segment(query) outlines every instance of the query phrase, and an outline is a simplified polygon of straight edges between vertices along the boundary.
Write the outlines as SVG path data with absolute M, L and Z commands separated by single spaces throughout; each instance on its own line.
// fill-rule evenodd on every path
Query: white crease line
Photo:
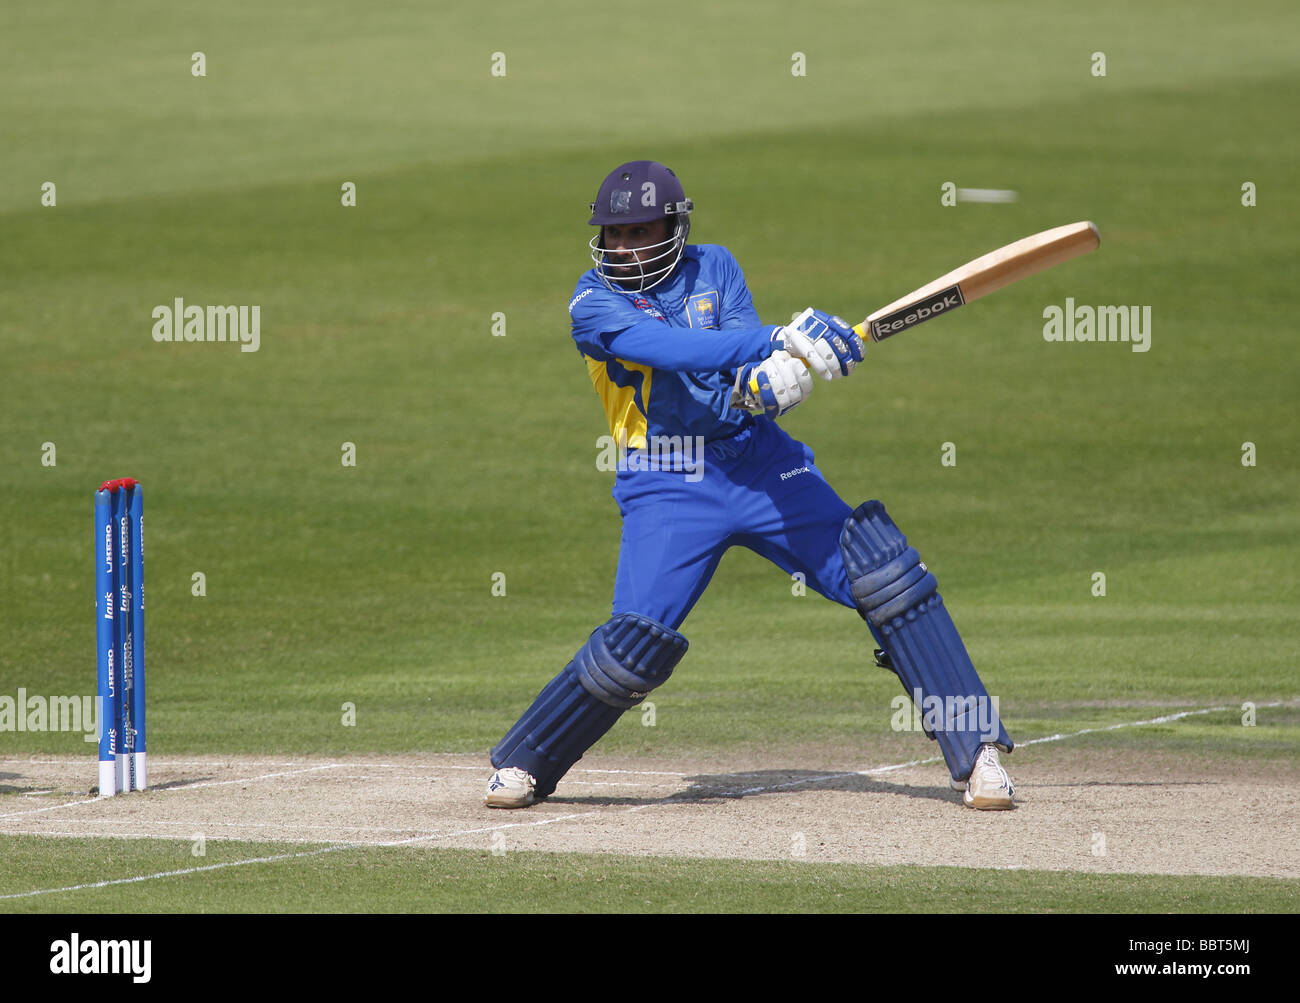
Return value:
M 603 769 L 585 768 L 575 770 L 570 772 L 580 772 L 604 774 L 664 776 L 683 778 L 690 774 L 673 771 L 657 771 L 614 769 Z
M 284 767 L 301 766 L 306 758 L 290 761 L 240 760 L 234 756 L 202 760 L 183 760 L 168 758 L 164 760 L 169 766 L 188 766 L 208 768 L 219 768 L 237 763 L 240 767 L 257 766 L 267 766 Z M 83 765 L 87 762 L 84 757 L 61 759 L 41 759 L 25 757 L 21 758 L 0 758 L 0 767 L 7 764 L 26 765 Z M 156 761 L 150 752 L 150 765 Z
M 39 814 L 64 808 L 96 803 L 102 799 L 96 797 L 75 801 L 63 802 L 38 808 L 15 812 L 11 812 L 0 816 L 1 820 Z
M 173 827 L 187 829 L 192 833 L 197 833 L 207 828 L 223 827 L 228 828 L 262 828 L 291 830 L 310 829 L 385 832 L 427 832 L 422 826 L 373 826 L 338 823 L 332 824 L 300 823 L 265 823 L 240 821 L 188 820 L 184 821 L 150 820 L 148 825 Z M 141 820 L 133 817 L 122 818 L 82 819 L 78 824 L 104 826 L 102 827 L 138 825 Z M 41 834 L 47 831 L 43 829 L 31 830 L 0 829 L 0 834 Z M 103 834 L 99 832 L 85 832 L 85 836 Z
M 1084 729 L 1073 733 L 1053 735 L 1018 743 L 1017 747 L 1059 740 L 1086 734 L 1111 731 L 1129 727 L 1165 723 L 1181 719 L 1186 717 L 1233 710 L 1238 708 L 1224 706 L 1192 710 L 1136 722 L 1127 722 L 1103 727 Z M 1287 705 L 1285 701 L 1256 705 L 1267 708 Z
M 869 776 L 875 774 L 890 772 L 916 766 L 933 764 L 943 761 L 941 756 L 858 771 L 852 771 L 805 778 L 780 784 L 743 789 L 728 796 L 740 796 L 784 789 L 793 786 L 855 776 Z M 719 788 L 721 792 L 726 788 Z
M 242 766 L 264 766 L 287 767 L 300 766 L 313 757 L 305 756 L 289 760 L 275 760 L 243 759 L 234 754 L 223 756 L 216 756 L 200 760 L 184 760 L 167 757 L 167 764 L 210 768 L 237 763 Z M 85 763 L 85 757 L 57 758 L 24 757 L 0 757 L 0 766 L 8 763 L 17 764 L 76 765 Z M 482 757 L 483 753 L 476 752 L 456 753 L 431 753 L 419 753 L 419 759 L 442 756 L 459 758 Z M 374 763 L 359 761 L 346 763 L 348 765 L 396 768 L 419 766 L 419 763 Z
M 431 778 L 437 781 L 439 771 L 453 770 L 489 774 L 491 768 L 490 764 L 472 765 L 444 764 L 429 767 L 427 771 L 412 763 L 370 763 L 345 761 L 326 764 L 279 774 L 271 774 L 251 779 L 259 779 L 308 771 L 312 769 L 403 769 L 412 771 L 406 779 L 421 780 Z M 678 771 L 658 771 L 648 770 L 578 768 L 569 772 L 568 777 L 580 773 L 610 775 L 637 775 L 641 776 L 683 778 L 689 774 Z M 153 771 L 184 766 L 191 767 L 222 768 L 221 761 L 188 761 L 157 758 L 152 763 Z M 22 765 L 84 765 L 85 759 L 53 760 L 14 759 L 8 760 L 0 759 L 0 767 L 7 762 Z M 154 789 L 169 791 L 243 782 L 237 780 L 185 784 Z M 233 763 L 239 767 L 266 765 L 285 766 L 300 766 L 302 762 L 249 761 Z M 435 755 L 456 756 L 460 758 L 477 757 L 478 753 L 430 754 Z M 348 775 L 337 779 L 368 780 L 372 777 Z M 69 802 L 69 804 L 79 804 L 84 802 Z
M 662 789 L 669 788 L 675 789 L 679 784 L 627 781 L 614 782 L 610 781 L 594 781 L 570 779 L 570 775 L 566 775 L 565 782 L 566 786 L 576 785 L 594 787 L 618 787 L 622 788 L 639 787 Z M 371 781 L 377 779 L 375 776 L 359 775 L 333 775 L 330 780 L 344 780 Z M 383 779 L 387 780 L 400 779 L 405 779 L 436 782 L 442 779 L 438 777 L 421 777 L 395 778 L 390 775 L 385 775 Z M 677 775 L 679 780 L 686 774 Z
M 0 895 L 0 900 L 24 898 L 47 894 L 53 894 L 108 887 L 116 885 L 142 882 L 159 878 L 181 876 L 191 874 L 259 863 L 271 863 L 288 859 L 310 857 L 347 848 L 351 844 L 338 844 L 310 851 L 302 851 L 274 856 L 233 861 L 118 879 L 111 879 L 97 882 L 59 888 L 44 889 Z
M 779 790 L 794 786 L 856 776 L 866 776 L 891 772 L 916 766 L 933 764 L 944 761 L 941 756 L 878 767 L 861 771 L 851 771 L 805 778 L 776 785 L 753 787 L 726 795 L 726 788 L 715 788 L 723 796 L 738 796 Z M 1016 743 L 1016 748 L 1037 744 L 1062 740 L 1087 734 L 1110 731 L 1131 727 L 1165 723 L 1192 716 L 1235 710 L 1235 707 L 1221 706 L 1217 707 L 1196 709 L 1134 722 L 1126 722 L 1104 727 L 1083 729 L 1070 733 L 1062 733 Z M 1294 705 L 1295 701 L 1275 701 L 1256 705 L 1257 708 L 1269 708 Z M 637 806 L 634 811 L 650 806 Z M 685 795 L 682 800 L 694 800 Z
M 0 895 L 0 900 L 34 897 L 39 895 L 64 893 L 146 881 L 158 878 L 175 877 L 251 864 L 279 862 L 285 860 L 310 857 L 348 849 L 367 848 L 395 848 L 433 839 L 452 838 L 509 828 L 537 827 L 571 819 L 602 814 L 599 812 L 584 812 L 522 823 L 513 823 L 440 834 L 435 834 L 384 843 L 365 843 L 343 842 L 313 850 L 215 864 L 84 884 Z
M 436 778 L 437 771 L 448 770 L 468 771 L 490 775 L 492 768 L 486 761 L 477 765 L 439 764 L 422 769 L 419 763 L 376 763 L 345 761 L 336 761 L 316 768 L 380 769 L 384 770 L 401 769 L 410 770 L 413 778 L 421 778 L 432 775 Z M 182 767 L 216 769 L 236 767 L 243 768 L 259 766 L 301 767 L 304 761 L 239 761 L 234 759 L 199 761 L 177 760 L 159 757 L 150 761 L 152 770 Z M 624 769 L 575 768 L 571 773 L 583 773 L 677 777 L 688 776 L 683 772 Z M 0 768 L 6 764 L 21 765 L 44 765 L 81 766 L 86 763 L 86 759 L 0 759 Z M 432 753 L 428 755 L 454 756 L 458 758 L 480 758 L 482 753 Z
M 449 777 L 435 773 L 420 773 L 405 775 L 387 773 L 383 774 L 344 774 L 332 775 L 329 780 L 370 781 L 381 779 L 386 782 L 395 781 L 409 781 L 415 783 L 461 783 L 465 778 L 459 777 Z M 345 764 L 335 764 L 334 768 L 340 769 L 345 768 Z M 480 775 L 489 776 L 483 770 L 479 770 Z
M 378 778 L 374 775 L 362 775 L 348 774 L 340 775 L 336 774 L 327 779 L 332 780 L 363 781 L 372 781 Z M 422 777 L 393 777 L 390 773 L 384 776 L 384 780 L 422 780 L 427 779 Z M 432 778 L 436 781 L 439 778 Z
M 207 781 L 195 783 L 178 783 L 174 785 L 161 787 L 157 789 L 159 793 L 167 793 L 184 792 L 208 787 L 227 786 L 249 783 L 327 770 L 338 769 L 340 764 L 327 764 L 276 773 L 264 774 L 251 777 L 220 781 Z
M 695 789 L 707 792 L 716 792 L 717 796 L 734 797 L 779 790 L 794 786 L 856 776 L 867 776 L 942 762 L 942 756 L 916 760 L 858 771 L 851 771 L 807 777 L 779 784 L 746 788 L 738 791 L 722 786 Z M 688 801 L 698 799 L 683 793 L 681 800 Z M 637 810 L 648 806 L 638 806 Z
M 162 794 L 192 790 L 205 787 L 234 785 L 338 768 L 336 763 L 302 769 L 225 781 L 216 781 L 150 788 L 147 793 Z M 51 805 L 36 809 L 0 815 L 0 820 L 37 814 L 69 807 L 75 807 L 111 799 L 96 797 Z
M 149 839 L 174 842 L 189 843 L 194 841 L 193 836 L 199 835 L 209 842 L 250 842 L 255 841 L 297 843 L 336 843 L 359 846 L 378 846 L 384 844 L 359 838 L 350 839 L 342 835 L 335 838 L 314 839 L 291 835 L 272 836 L 225 834 L 194 831 L 190 836 L 173 833 L 139 831 L 126 833 L 78 830 L 66 831 L 42 829 L 30 830 L 13 829 L 0 831 L 0 835 L 13 836 L 60 837 L 93 839 Z M 341 826 L 278 826 L 285 834 L 299 829 L 316 828 L 328 828 L 337 833 L 345 833 L 361 827 Z M 392 827 L 385 831 L 391 832 L 422 832 L 413 826 L 405 829 Z M 148 825 L 166 825 L 171 823 L 151 822 Z M 232 823 L 233 828 L 243 827 Z M 249 824 L 248 828 L 260 827 Z
M 586 773 L 620 775 L 661 776 L 681 778 L 688 775 L 681 772 L 617 769 L 574 768 L 568 775 L 579 773 Z M 489 763 L 469 766 L 450 764 L 436 767 L 441 770 L 451 770 L 472 771 L 490 776 L 492 768 Z M 384 768 L 387 764 L 341 764 L 362 768 Z M 412 764 L 393 764 L 391 768 L 413 768 Z
M 301 769 L 221 781 L 209 781 L 194 783 L 180 783 L 173 786 L 162 786 L 150 789 L 157 794 L 162 794 L 189 791 L 210 787 L 240 785 L 260 781 L 304 774 L 344 768 L 345 764 L 337 763 L 330 763 Z M 96 797 L 66 802 L 0 815 L 0 821 L 13 818 L 18 818 L 61 809 L 98 803 L 109 799 Z M 590 772 L 626 772 L 634 775 L 639 771 L 586 771 Z M 589 782 L 593 786 L 629 786 L 627 785 L 604 785 L 597 782 Z M 579 784 L 588 785 L 586 781 L 574 781 Z M 637 786 L 663 786 L 646 784 Z M 0 828 L 0 833 L 8 831 Z M 473 767 L 481 771 L 482 767 Z
M 461 830 L 454 832 L 414 837 L 404 840 L 373 844 L 365 844 L 381 847 L 398 847 L 433 839 L 453 838 L 461 836 L 478 834 L 513 828 L 526 828 L 537 827 L 584 817 L 598 816 L 605 813 L 598 811 L 589 811 L 545 818 L 537 821 L 507 823 L 472 829 Z
M 617 782 L 570 780 L 566 777 L 565 782 L 566 786 L 607 787 L 627 788 L 634 787 L 646 787 L 658 789 L 675 788 L 679 786 L 660 783 Z

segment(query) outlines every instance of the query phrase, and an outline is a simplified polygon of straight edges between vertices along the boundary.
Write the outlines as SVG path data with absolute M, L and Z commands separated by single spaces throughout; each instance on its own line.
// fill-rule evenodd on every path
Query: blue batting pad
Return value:
M 839 541 L 854 600 L 880 640 L 904 686 L 922 713 L 923 728 L 937 739 L 954 781 L 968 779 L 982 744 L 993 743 L 1008 752 L 1014 747 L 939 595 L 936 580 L 877 500 L 860 505 L 846 521 Z
M 532 705 L 490 753 L 494 768 L 521 767 L 537 780 L 535 795 L 539 799 L 553 793 L 557 783 L 594 743 L 610 730 L 623 712 L 641 702 L 651 690 L 665 682 L 686 651 L 688 642 L 681 634 L 649 618 L 631 612 L 616 616 L 595 630 L 567 667 L 544 688 Z

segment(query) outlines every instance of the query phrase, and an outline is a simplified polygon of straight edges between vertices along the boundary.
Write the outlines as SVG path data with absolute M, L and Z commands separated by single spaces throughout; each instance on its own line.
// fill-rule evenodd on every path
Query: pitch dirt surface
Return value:
M 490 771 L 481 755 L 321 758 L 160 757 L 150 763 L 150 791 L 106 800 L 89 795 L 90 759 L 0 759 L 0 834 L 268 841 L 340 845 L 417 846 L 721 858 L 1042 869 L 1090 872 L 1300 877 L 1300 859 L 1293 834 L 1300 830 L 1300 775 L 1291 767 L 1228 762 L 1185 765 L 1170 757 L 1135 757 L 1048 746 L 1024 748 L 1005 760 L 1016 780 L 1019 808 L 1008 813 L 965 810 L 939 762 L 846 764 L 840 769 L 810 770 L 789 765 L 799 758 L 781 753 L 763 770 L 725 760 L 685 762 L 591 756 L 570 773 L 550 800 L 521 812 L 486 809 L 480 797 Z M 802 760 L 828 761 L 823 751 Z

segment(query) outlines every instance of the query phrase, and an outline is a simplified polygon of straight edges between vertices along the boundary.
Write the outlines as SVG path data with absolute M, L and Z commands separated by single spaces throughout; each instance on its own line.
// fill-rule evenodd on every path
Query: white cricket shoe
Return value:
M 954 788 L 963 791 L 963 800 L 966 806 L 982 810 L 997 810 L 1014 808 L 1014 789 L 1011 779 L 1000 763 L 996 746 L 986 743 L 982 748 L 968 782 L 964 784 L 957 781 L 951 782 Z
M 535 802 L 536 779 L 523 769 L 510 767 L 499 770 L 493 774 L 489 781 L 484 799 L 485 805 L 498 808 L 521 808 L 530 806 Z

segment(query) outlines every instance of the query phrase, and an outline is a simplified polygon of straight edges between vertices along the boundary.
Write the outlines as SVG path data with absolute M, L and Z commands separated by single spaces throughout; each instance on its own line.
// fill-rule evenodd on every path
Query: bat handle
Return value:
M 869 343 L 871 339 L 866 327 L 866 323 L 865 321 L 852 327 L 854 331 L 862 340 L 864 344 Z

